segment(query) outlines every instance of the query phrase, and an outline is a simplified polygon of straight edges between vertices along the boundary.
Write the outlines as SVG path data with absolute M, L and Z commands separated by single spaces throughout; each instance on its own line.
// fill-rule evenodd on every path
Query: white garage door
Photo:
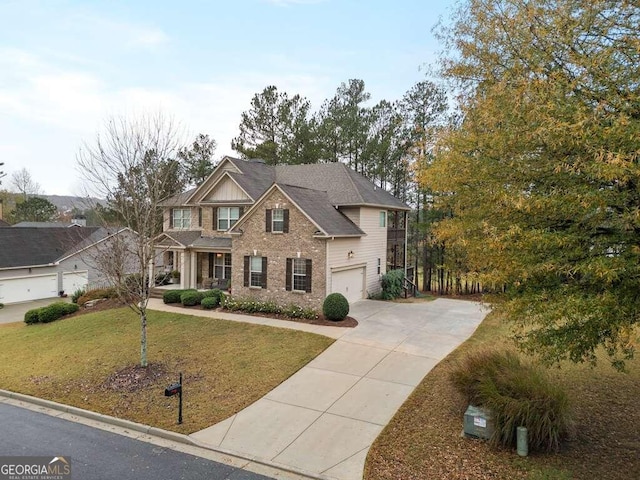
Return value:
M 55 274 L 38 275 L 0 279 L 0 302 L 6 304 L 46 298 L 56 297 L 58 294 L 58 277 L 56 272 Z
M 76 291 L 82 289 L 86 289 L 88 282 L 88 271 L 83 271 L 63 272 L 63 286 L 62 288 L 67 295 L 72 295 Z
M 345 296 L 350 303 L 357 301 L 363 298 L 364 284 L 364 267 L 354 268 L 355 269 L 344 270 L 332 273 L 331 284 L 331 293 L 340 293 Z

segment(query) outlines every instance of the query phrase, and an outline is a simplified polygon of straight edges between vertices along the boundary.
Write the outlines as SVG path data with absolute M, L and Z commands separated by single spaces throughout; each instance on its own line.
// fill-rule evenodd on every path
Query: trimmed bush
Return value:
M 26 324 L 43 323 L 49 323 L 59 319 L 66 315 L 73 313 L 79 310 L 79 306 L 77 304 L 62 302 L 57 302 L 47 306 L 30 310 L 25 313 L 24 321 Z
M 228 296 L 221 292 L 221 301 L 220 305 L 225 309 L 231 311 L 239 311 L 248 313 L 281 314 L 293 318 L 318 319 L 318 312 L 310 308 L 305 308 L 295 305 L 282 306 L 270 301 L 261 301 L 250 298 L 239 298 Z
M 72 303 L 77 304 L 80 297 L 84 296 L 86 292 L 85 289 L 78 289 L 72 294 L 71 299 Z
M 219 304 L 219 300 L 217 297 L 213 297 L 209 296 L 210 297 L 205 297 L 201 300 L 201 304 L 204 309 L 212 309 L 216 308 Z
M 163 286 L 169 284 L 171 279 L 171 273 L 169 272 L 164 272 L 166 273 L 161 272 L 156 274 L 155 277 L 154 282 L 155 280 L 155 285 L 159 286 Z
M 345 319 L 349 312 L 349 304 L 346 298 L 341 293 L 332 293 L 326 297 L 323 303 L 323 313 L 326 318 L 333 321 L 339 321 Z
M 469 355 L 451 374 L 451 380 L 456 387 L 466 398 L 469 403 L 482 407 L 490 411 L 493 416 L 495 431 L 490 443 L 495 446 L 516 447 L 516 430 L 518 426 L 525 426 L 528 430 L 529 450 L 534 451 L 558 451 L 562 440 L 568 433 L 571 427 L 571 418 L 568 397 L 564 391 L 549 381 L 544 371 L 533 364 L 525 363 L 513 352 L 483 351 Z
M 184 291 L 180 297 L 183 306 L 193 306 L 198 305 L 202 301 L 203 297 L 202 293 L 192 290 Z
M 214 306 L 210 308 L 215 308 L 221 304 L 222 300 L 225 295 L 224 294 L 221 290 L 217 289 L 213 289 L 207 291 L 203 293 L 203 299 L 208 298 L 214 299 Z
M 163 293 L 163 302 L 166 304 L 181 303 L 181 295 L 186 291 L 177 289 L 175 290 L 167 290 L 167 291 Z
M 24 318 L 24 322 L 29 325 L 32 324 L 39 323 L 39 315 L 42 308 L 35 308 L 37 309 L 32 309 L 26 312 Z
M 400 269 L 392 270 L 383 275 L 381 280 L 382 290 L 382 298 L 385 300 L 391 300 L 400 297 L 403 292 L 403 287 L 404 271 Z

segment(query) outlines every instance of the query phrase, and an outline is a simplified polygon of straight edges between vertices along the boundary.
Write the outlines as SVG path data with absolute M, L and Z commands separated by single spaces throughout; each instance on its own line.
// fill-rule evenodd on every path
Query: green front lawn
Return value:
M 150 312 L 148 328 L 148 355 L 150 364 L 147 369 L 134 368 L 139 362 L 140 340 L 139 319 L 130 309 L 120 308 L 66 318 L 53 323 L 28 326 L 21 324 L 0 325 L 0 388 L 31 395 L 183 433 L 190 433 L 210 426 L 232 415 L 261 397 L 290 376 L 328 347 L 334 340 L 318 335 L 290 330 L 162 312 Z M 177 426 L 177 398 L 164 397 L 164 387 L 177 381 L 179 372 L 184 374 L 184 424 Z
M 449 374 L 456 361 L 475 349 L 508 344 L 506 326 L 496 315 L 490 314 L 472 337 L 431 371 L 417 388 L 377 439 L 369 453 L 365 471 L 366 480 L 417 479 L 508 479 L 549 480 L 586 479 L 611 480 L 640 478 L 640 410 L 637 405 L 640 397 L 640 357 L 628 363 L 629 374 L 620 374 L 610 366 L 605 355 L 601 355 L 598 367 L 566 363 L 549 371 L 550 377 L 565 388 L 571 400 L 576 424 L 576 432 L 559 454 L 533 455 L 523 459 L 513 451 L 491 450 L 485 442 L 461 437 L 463 415 L 466 405 L 449 380 Z

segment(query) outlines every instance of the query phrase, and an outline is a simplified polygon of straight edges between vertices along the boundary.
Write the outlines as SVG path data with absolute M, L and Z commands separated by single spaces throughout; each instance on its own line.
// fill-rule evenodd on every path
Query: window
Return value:
M 284 230 L 284 209 L 272 209 L 272 232 L 278 232 L 282 233 Z
M 221 231 L 225 231 L 229 229 L 238 221 L 240 214 L 240 207 L 218 207 L 217 224 L 217 230 Z
M 173 215 L 172 220 L 173 228 L 178 229 L 186 229 L 190 228 L 191 218 L 191 213 L 190 209 L 181 209 L 177 208 L 173 210 Z
M 311 292 L 312 272 L 312 262 L 310 259 L 292 258 L 288 258 L 286 265 L 286 290 L 289 291 Z
M 198 210 L 198 226 L 201 227 L 203 226 L 203 214 L 201 206 Z
M 387 212 L 383 211 L 380 212 L 379 221 L 379 226 L 382 227 L 386 227 L 387 216 Z
M 265 220 L 265 232 L 285 233 L 289 232 L 289 209 L 279 209 L 267 209 L 265 212 L 266 215 Z
M 248 287 L 267 288 L 267 257 L 251 256 L 244 256 L 244 286 Z
M 218 279 L 231 279 L 231 253 L 217 253 L 214 260 L 214 277 Z

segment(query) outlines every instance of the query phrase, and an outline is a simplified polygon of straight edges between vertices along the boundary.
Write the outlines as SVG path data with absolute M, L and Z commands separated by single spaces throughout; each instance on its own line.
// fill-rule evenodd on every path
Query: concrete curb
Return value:
M 215 447 L 191 438 L 190 436 L 118 418 L 40 398 L 0 389 L 0 397 L 21 401 L 29 404 L 43 407 L 63 413 L 67 413 L 77 416 L 145 434 L 180 443 L 208 450 L 249 462 L 261 465 L 277 470 L 297 475 L 304 479 L 317 480 L 333 480 L 329 477 L 315 474 L 248 455 L 225 449 Z

